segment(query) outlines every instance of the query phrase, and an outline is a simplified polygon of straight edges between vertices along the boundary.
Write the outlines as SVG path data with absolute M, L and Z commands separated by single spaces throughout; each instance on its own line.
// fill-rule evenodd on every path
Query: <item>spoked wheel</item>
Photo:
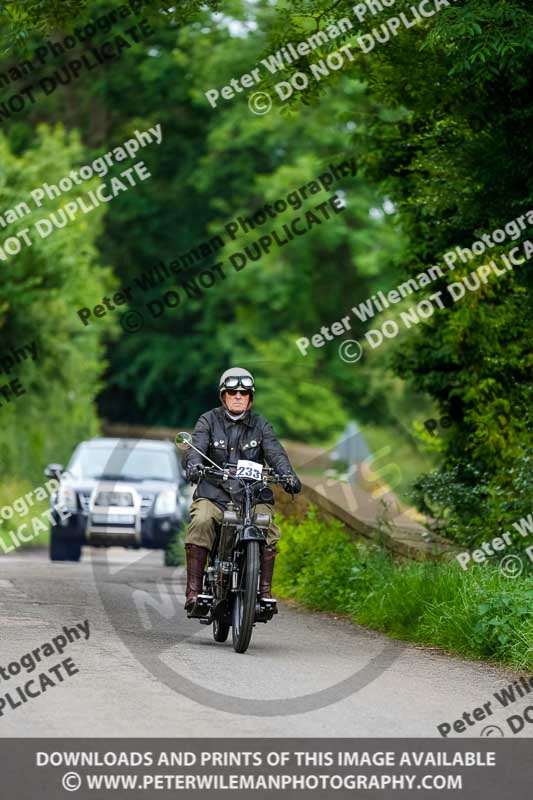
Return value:
M 217 620 L 213 621 L 213 637 L 216 642 L 220 642 L 222 643 L 226 641 L 229 635 L 230 625 L 226 623 L 223 623 Z
M 251 540 L 246 546 L 246 551 L 242 559 L 239 577 L 239 588 L 235 596 L 232 613 L 232 631 L 233 645 L 236 652 L 243 653 L 247 651 L 250 641 L 254 622 L 258 587 L 259 561 L 259 543 Z

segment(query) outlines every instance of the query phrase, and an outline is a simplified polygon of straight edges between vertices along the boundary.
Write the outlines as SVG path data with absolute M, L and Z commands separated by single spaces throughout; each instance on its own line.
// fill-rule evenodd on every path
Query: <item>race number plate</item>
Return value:
M 257 480 L 261 479 L 263 469 L 263 465 L 257 462 L 247 460 L 239 459 L 237 465 L 236 476 L 250 478 Z

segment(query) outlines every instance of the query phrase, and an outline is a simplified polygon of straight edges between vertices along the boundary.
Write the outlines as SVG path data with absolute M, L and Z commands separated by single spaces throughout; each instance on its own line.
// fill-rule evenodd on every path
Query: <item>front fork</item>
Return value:
M 265 623 L 272 619 L 277 612 L 277 605 L 275 599 L 259 599 L 259 585 L 261 578 L 261 573 L 259 567 L 258 578 L 257 595 L 255 613 L 255 622 L 261 622 Z M 262 550 L 266 545 L 266 540 L 265 536 L 260 529 L 254 526 L 249 526 L 244 528 L 241 538 L 241 542 L 259 541 L 260 547 L 260 554 L 262 554 Z M 233 582 L 233 590 L 238 592 L 238 580 L 239 570 L 237 564 L 232 576 Z M 245 545 L 241 552 L 241 557 L 245 555 Z M 234 556 L 236 555 L 236 551 L 234 551 Z
M 205 578 L 205 598 L 212 596 L 211 605 L 204 621 L 207 625 L 216 618 L 225 622 L 230 622 L 235 594 L 241 590 L 239 586 L 239 579 L 242 574 L 241 561 L 246 552 L 246 543 L 250 541 L 259 541 L 261 550 L 266 544 L 265 536 L 257 526 L 249 525 L 234 533 L 231 559 L 223 560 L 217 554 L 207 568 Z M 276 600 L 266 600 L 260 601 L 258 596 L 256 607 L 255 622 L 267 622 L 277 613 Z M 227 537 L 228 531 L 223 529 L 220 538 L 220 555 L 226 555 Z

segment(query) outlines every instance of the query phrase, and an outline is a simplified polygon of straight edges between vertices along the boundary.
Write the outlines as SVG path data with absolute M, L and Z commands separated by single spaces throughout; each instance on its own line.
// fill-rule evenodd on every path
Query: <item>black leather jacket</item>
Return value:
M 295 475 L 286 452 L 276 437 L 272 427 L 263 417 L 250 409 L 240 421 L 234 422 L 226 415 L 224 407 L 220 406 L 201 415 L 193 431 L 192 440 L 194 445 L 221 467 L 227 462 L 236 463 L 239 458 L 258 462 L 270 466 L 278 473 Z M 194 494 L 194 499 L 205 498 L 210 500 L 220 507 L 224 507 L 230 500 L 230 495 L 220 486 L 204 477 L 198 484 Z M 198 464 L 210 465 L 193 449 L 188 449 L 183 460 L 185 468 Z M 261 502 L 274 503 L 272 491 L 267 489 L 262 492 Z

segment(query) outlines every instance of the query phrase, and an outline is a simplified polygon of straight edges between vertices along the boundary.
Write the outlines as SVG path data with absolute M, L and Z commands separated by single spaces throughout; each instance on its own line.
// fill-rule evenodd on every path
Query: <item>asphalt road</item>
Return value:
M 186 618 L 183 610 L 183 569 L 163 568 L 161 552 L 85 549 L 81 564 L 50 564 L 45 553 L 15 554 L 0 558 L 0 668 L 60 635 L 63 627 L 89 620 L 90 636 L 67 644 L 63 654 L 44 657 L 35 672 L 0 679 L 0 692 L 16 694 L 16 687 L 69 657 L 80 671 L 60 681 L 56 673 L 44 692 L 13 709 L 7 703 L 0 718 L 0 736 L 172 736 L 255 736 L 438 737 L 437 727 L 492 700 L 493 714 L 467 728 L 462 736 L 479 736 L 486 726 L 498 725 L 508 738 L 512 735 L 505 720 L 533 702 L 533 692 L 504 710 L 492 696 L 519 676 L 510 671 L 453 657 L 434 650 L 404 645 L 329 615 L 311 613 L 280 604 L 280 613 L 269 625 L 257 625 L 248 654 L 236 655 L 229 639 L 224 645 L 213 642 L 211 629 Z M 533 725 L 528 723 L 520 735 L 532 736 Z M 490 729 L 482 735 L 495 735 Z

